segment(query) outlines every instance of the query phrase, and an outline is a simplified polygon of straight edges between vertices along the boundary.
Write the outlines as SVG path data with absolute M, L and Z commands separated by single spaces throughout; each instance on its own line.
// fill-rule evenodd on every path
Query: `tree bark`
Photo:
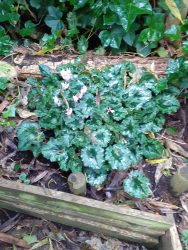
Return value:
M 12 62 L 17 69 L 19 79 L 26 79 L 28 76 L 41 77 L 40 70 L 39 72 L 38 65 L 40 64 L 44 64 L 49 66 L 52 70 L 53 73 L 58 65 L 69 63 L 67 62 L 73 62 L 80 55 L 62 54 L 50 54 L 41 56 L 31 55 L 23 55 L 19 54 L 13 58 Z M 95 68 L 99 68 L 103 67 L 107 65 L 112 65 L 120 63 L 124 61 L 128 61 L 131 62 L 139 69 L 145 68 L 154 71 L 156 75 L 161 76 L 165 74 L 165 71 L 168 60 L 168 58 L 151 57 L 145 58 L 140 57 L 136 56 L 98 56 L 88 52 L 85 58 L 84 56 L 83 62 L 88 67 Z M 10 61 L 11 60 L 5 60 Z

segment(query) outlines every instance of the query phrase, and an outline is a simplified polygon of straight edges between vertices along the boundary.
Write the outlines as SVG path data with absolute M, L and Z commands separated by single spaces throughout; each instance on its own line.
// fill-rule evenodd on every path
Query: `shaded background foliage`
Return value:
M 59 1 L 53 0 L 11 0 L 5 1 L 0 1 L 0 54 L 3 55 L 10 53 L 13 44 L 18 43 L 22 43 L 26 46 L 30 46 L 31 41 L 39 42 L 40 46 L 40 54 L 49 52 L 55 48 L 60 49 L 68 49 L 76 50 L 80 53 L 84 53 L 89 49 L 97 49 L 97 53 L 104 53 L 104 48 L 113 53 L 128 52 L 135 52 L 144 56 L 150 55 L 152 51 L 157 52 L 160 56 L 164 56 L 168 54 L 168 47 L 172 46 L 179 52 L 179 48 L 183 45 L 183 52 L 188 54 L 188 40 L 186 39 L 188 30 L 188 19 L 186 19 L 188 6 L 185 0 L 161 0 L 157 1 L 141 0 L 116 0 L 112 1 L 104 0 L 63 0 Z M 176 7 L 174 12 L 172 9 L 174 3 Z

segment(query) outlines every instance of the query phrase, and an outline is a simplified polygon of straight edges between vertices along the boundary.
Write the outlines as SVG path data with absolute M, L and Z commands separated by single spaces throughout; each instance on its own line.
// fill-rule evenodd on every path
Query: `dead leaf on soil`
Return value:
M 0 115 L 4 110 L 10 103 L 9 101 L 5 100 L 1 103 L 0 110 Z
M 180 197 L 180 200 L 182 207 L 186 212 L 188 215 L 188 203 L 186 202 L 187 198 L 184 196 L 185 197 Z M 186 193 L 186 195 L 187 195 L 187 194 Z
M 26 249 L 30 248 L 30 247 L 26 242 L 26 241 L 19 239 L 18 238 L 11 235 L 5 234 L 7 233 L 1 233 L 0 231 L 0 241 L 7 243 L 12 245 L 13 244 L 23 248 Z
M 188 144 L 185 143 L 181 145 L 173 141 L 169 140 L 165 140 L 165 144 L 168 149 L 172 150 L 181 155 L 187 158 L 188 158 Z
M 155 182 L 157 185 L 159 181 L 163 174 L 163 171 L 167 169 L 167 170 L 172 169 L 173 169 L 172 164 L 172 158 L 168 158 L 167 160 L 166 158 L 166 161 L 159 163 L 157 166 L 155 174 Z
M 161 159 L 156 159 L 150 160 L 148 159 L 144 160 L 148 163 L 152 164 L 156 164 L 163 163 L 167 161 L 167 158 L 159 158 Z
M 35 177 L 30 179 L 31 184 L 35 183 L 42 179 L 47 175 L 49 171 L 48 170 L 44 170 L 46 171 L 43 171 L 40 173 Z
M 149 204 L 158 208 L 163 208 L 175 210 L 179 209 L 179 207 L 175 205 L 167 203 L 162 202 L 149 199 L 147 199 L 147 201 Z
M 29 118 L 37 118 L 36 114 L 34 112 L 30 112 L 30 111 L 19 108 L 16 109 L 18 110 L 16 110 L 20 118 L 26 119 Z
M 173 16 L 174 16 L 178 19 L 179 19 L 182 24 L 183 22 L 180 11 L 177 6 L 174 0 L 165 0 L 166 5 L 167 5 L 171 12 Z
M 91 239 L 90 240 L 86 240 L 85 244 L 84 245 L 88 246 L 90 250 L 105 250 L 103 249 L 110 250 L 118 250 L 122 248 L 120 248 L 121 246 L 121 242 L 117 240 L 110 239 L 104 242 L 104 243 L 100 240 L 102 239 L 98 237 L 91 237 Z M 85 248 L 80 248 L 83 249 Z
M 133 84 L 138 83 L 141 77 L 141 69 L 137 68 L 136 67 L 136 71 L 132 74 L 133 73 L 129 73 L 129 74 L 132 78 L 128 84 L 129 85 Z

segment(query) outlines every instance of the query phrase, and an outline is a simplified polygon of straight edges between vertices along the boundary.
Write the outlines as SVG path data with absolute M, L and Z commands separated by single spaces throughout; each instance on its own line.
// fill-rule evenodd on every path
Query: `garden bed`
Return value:
M 32 187 L 6 180 L 1 179 L 0 186 L 1 199 L 1 207 L 12 209 L 39 217 L 48 219 L 65 224 L 93 231 L 104 233 L 110 236 L 114 236 L 118 238 L 155 246 L 159 245 L 159 238 L 163 235 L 161 244 L 159 249 L 167 249 L 166 243 L 169 244 L 168 249 L 178 250 L 182 247 L 175 244 L 179 244 L 178 236 L 174 238 L 178 240 L 174 243 L 170 234 L 174 234 L 174 229 L 173 220 L 163 216 L 153 213 L 140 212 L 129 208 L 122 208 L 118 206 L 72 195 L 49 190 L 44 185 L 43 189 L 39 187 Z M 37 70 L 38 62 L 49 66 L 54 70 L 58 64 L 67 63 L 67 60 L 63 61 L 61 57 L 59 59 L 51 57 L 48 61 L 47 57 L 25 56 L 22 62 L 26 62 L 19 66 L 18 75 L 18 79 L 24 79 L 29 75 L 41 77 Z M 10 163 L 9 158 L 22 164 L 22 170 L 29 175 L 31 170 L 27 164 L 32 165 L 27 158 L 32 155 L 21 157 L 17 155 L 21 153 L 12 145 L 18 145 L 15 139 L 15 135 L 5 138 L 7 151 L 3 163 Z M 129 57 L 128 60 L 135 62 L 139 69 L 145 66 L 153 73 L 157 75 L 164 75 L 164 68 L 167 62 L 166 59 L 160 59 L 152 58 L 146 59 Z M 126 58 L 122 57 L 100 57 L 93 56 L 83 59 L 88 62 L 88 67 L 95 67 L 100 68 L 107 64 L 115 64 Z M 168 176 L 160 180 L 158 187 L 158 192 L 155 197 L 160 196 L 164 190 L 167 195 L 166 200 L 163 196 L 163 201 L 173 203 L 179 204 L 179 200 L 167 193 L 169 190 L 169 184 L 166 190 L 160 187 L 167 181 Z M 118 194 L 118 186 L 111 190 L 107 187 L 106 191 L 112 191 L 112 197 L 117 195 L 115 199 L 117 204 L 122 199 L 121 192 L 118 201 Z M 89 196 L 100 200 L 104 200 L 98 193 L 91 188 Z M 152 161 L 146 164 L 143 170 L 149 176 L 151 171 L 149 168 L 153 168 Z M 36 158 L 33 166 L 38 168 L 40 174 L 44 173 L 44 166 L 36 165 Z M 12 174 L 2 173 L 2 175 L 16 180 L 17 174 Z M 54 185 L 56 189 L 62 190 L 61 181 L 58 185 Z M 43 210 L 43 203 L 53 204 L 47 207 Z M 50 163 L 41 158 L 43 165 Z M 169 141 L 165 137 L 163 133 L 162 138 L 164 142 Z M 75 209 L 81 205 L 84 211 Z M 32 180 L 37 179 L 37 176 L 31 176 Z M 58 180 L 59 177 L 54 177 L 54 183 Z M 53 173 L 61 174 L 55 169 Z M 40 204 L 41 198 L 44 198 L 44 202 Z M 42 174 L 38 180 L 39 181 L 43 179 Z M 113 202 L 114 200 L 110 198 L 106 200 Z M 139 168 L 143 167 L 144 162 L 142 162 Z M 6 136 L 12 134 L 6 131 Z M 113 171 L 110 177 L 113 181 Z M 150 180 L 154 178 L 154 174 L 152 174 Z M 143 225 L 145 225 L 144 235 L 143 233 Z M 156 191 L 155 187 L 153 184 L 153 191 Z M 53 186 L 50 182 L 46 185 Z M 137 206 L 142 208 L 142 203 Z M 58 214 L 63 210 L 63 215 Z M 70 203 L 74 205 L 72 210 Z M 135 223 L 131 216 L 135 217 Z M 33 64 L 29 68 L 28 64 Z M 122 170 L 122 175 L 126 174 Z M 8 154 L 10 156 L 5 159 Z M 51 171 L 48 167 L 47 171 Z M 14 193 L 16 191 L 16 199 Z M 92 208 L 96 206 L 96 210 Z M 17 123 L 20 123 L 18 118 Z M 114 212 L 113 217 L 111 212 Z M 15 201 L 13 205 L 12 200 Z M 23 120 L 28 118 L 22 118 Z M 33 211 L 31 208 L 33 205 Z M 101 208 L 103 212 L 101 214 Z M 106 211 L 108 215 L 106 217 Z M 24 160 L 26 164 L 24 165 Z

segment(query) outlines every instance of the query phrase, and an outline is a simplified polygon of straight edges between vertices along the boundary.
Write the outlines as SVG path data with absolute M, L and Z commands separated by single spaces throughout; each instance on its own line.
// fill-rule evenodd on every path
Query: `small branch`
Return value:
M 26 241 L 19 239 L 11 235 L 6 234 L 4 233 L 0 233 L 0 241 L 2 241 L 2 242 L 18 246 L 24 248 L 29 249 L 30 247 L 27 243 Z

